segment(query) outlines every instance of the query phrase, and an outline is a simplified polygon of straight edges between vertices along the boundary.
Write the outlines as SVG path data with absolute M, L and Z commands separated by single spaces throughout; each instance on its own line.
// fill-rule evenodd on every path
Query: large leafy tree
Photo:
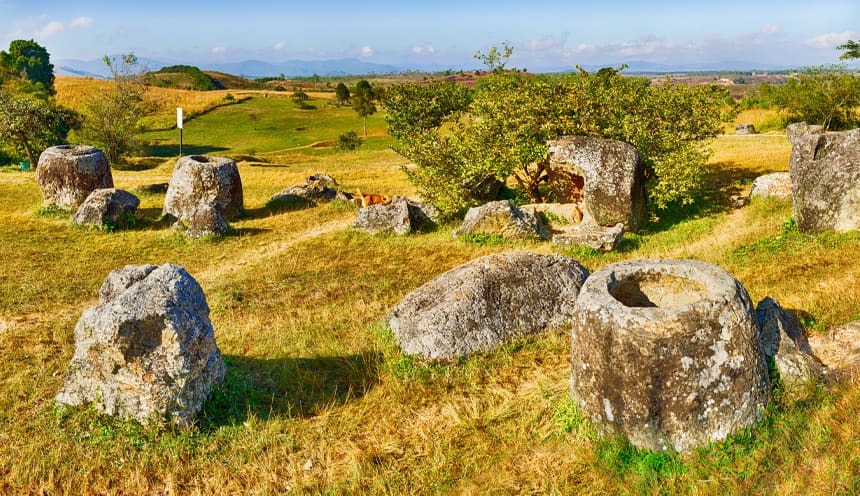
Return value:
M 50 62 L 50 55 L 44 47 L 32 40 L 15 40 L 11 42 L 8 51 L 0 51 L 0 66 L 13 75 L 18 76 L 42 87 L 50 95 L 55 94 L 53 66 Z
M 11 141 L 24 150 L 28 159 L 35 167 L 37 163 L 36 150 L 64 142 L 70 130 L 79 126 L 79 117 L 76 112 L 54 104 L 53 102 L 40 99 L 31 95 L 14 95 L 10 92 L 0 89 L 0 141 Z
M 856 109 L 860 104 L 860 78 L 849 72 L 845 72 L 843 66 L 822 66 L 808 68 L 801 74 L 788 80 L 785 85 L 774 87 L 771 92 L 771 99 L 777 107 L 786 112 L 790 121 L 804 121 L 824 125 L 826 129 L 836 129 L 852 127 L 858 123 L 858 117 Z
M 347 103 L 350 98 L 350 92 L 347 86 L 343 82 L 339 82 L 335 88 L 335 97 L 337 105 L 342 105 Z
M 561 135 L 585 135 L 628 142 L 639 149 L 646 160 L 650 198 L 659 209 L 675 202 L 689 203 L 702 184 L 708 156 L 707 141 L 721 132 L 723 122 L 732 116 L 722 108 L 727 92 L 719 87 L 674 85 L 651 86 L 648 80 L 622 77 L 617 69 L 603 69 L 593 74 L 583 71 L 566 78 L 550 78 L 528 75 L 504 69 L 510 46 L 491 60 L 494 73 L 480 82 L 471 98 L 449 106 L 452 90 L 443 84 L 411 85 L 389 88 L 385 98 L 389 131 L 398 140 L 397 151 L 414 161 L 418 167 L 405 170 L 423 198 L 435 205 L 443 215 L 453 215 L 465 208 L 492 198 L 498 191 L 498 186 L 512 178 L 521 190 L 535 201 L 544 200 L 540 185 L 546 179 L 547 139 Z

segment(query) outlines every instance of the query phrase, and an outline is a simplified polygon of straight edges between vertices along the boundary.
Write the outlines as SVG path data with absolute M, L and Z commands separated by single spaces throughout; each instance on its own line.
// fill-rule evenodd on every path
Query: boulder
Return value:
M 194 155 L 182 157 L 176 163 L 165 198 L 163 213 L 177 218 L 184 224 L 188 223 L 196 210 L 201 206 L 219 204 L 223 210 L 224 215 L 228 220 L 237 219 L 243 212 L 243 193 L 242 184 L 237 165 L 232 159 L 213 156 Z
M 772 298 L 766 297 L 756 305 L 756 314 L 758 323 L 760 327 L 760 339 L 763 353 L 768 360 L 773 360 L 782 382 L 787 385 L 812 382 L 824 378 L 826 374 L 826 367 L 813 354 L 804 327 L 795 315 L 786 311 Z
M 185 230 L 186 236 L 193 239 L 199 239 L 206 236 L 220 237 L 226 234 L 229 229 L 223 210 L 219 204 L 212 205 L 201 205 L 192 215 Z
M 550 164 L 548 170 L 549 186 L 554 200 L 564 203 L 582 203 L 585 216 L 602 226 L 613 226 L 619 222 L 624 224 L 627 230 L 636 232 L 644 222 L 646 213 L 645 182 L 645 168 L 641 154 L 631 145 L 618 141 L 579 136 L 557 138 L 548 142 Z
M 572 225 L 582 223 L 589 223 L 593 224 L 593 220 L 585 218 L 583 213 L 581 204 L 577 203 L 540 203 L 536 204 L 519 205 L 520 210 L 544 219 L 548 224 L 561 226 Z
M 777 172 L 757 177 L 753 182 L 749 194 L 749 198 L 772 198 L 790 201 L 792 198 L 790 173 L 786 172 Z
M 568 322 L 580 288 L 589 272 L 574 260 L 557 254 L 547 255 L 525 252 L 510 252 L 481 257 L 449 270 L 410 293 L 388 313 L 387 321 L 404 353 L 428 359 L 449 360 L 481 351 L 488 351 L 509 340 L 543 331 L 546 327 L 562 325 Z
M 823 334 L 815 334 L 808 339 L 812 351 L 827 367 L 829 371 L 842 375 L 850 375 L 856 373 L 860 366 L 860 319 L 829 330 Z
M 140 201 L 135 195 L 123 190 L 112 188 L 94 190 L 86 199 L 77 210 L 72 219 L 76 223 L 82 225 L 91 225 L 101 228 L 109 226 L 116 227 L 127 227 L 134 219 Z
M 167 418 L 180 425 L 188 425 L 200 410 L 209 393 L 223 380 L 225 369 L 209 317 L 209 309 L 201 287 L 182 267 L 166 264 L 159 267 L 152 265 L 132 265 L 111 272 L 100 290 L 99 304 L 83 313 L 75 329 L 75 352 L 64 378 L 64 384 L 55 401 L 70 405 L 91 404 L 98 410 L 108 415 L 134 419 L 142 423 L 152 419 Z
M 586 225 L 576 225 L 553 234 L 552 241 L 552 245 L 565 246 L 574 246 L 587 247 L 596 250 L 607 252 L 617 249 L 620 244 L 623 237 L 624 226 L 621 222 L 612 227 L 605 227 Z
M 110 166 L 102 151 L 91 146 L 60 145 L 48 148 L 40 155 L 35 176 L 42 193 L 45 206 L 53 205 L 69 211 L 75 211 L 86 199 L 91 192 L 97 189 L 110 188 L 114 187 Z
M 589 418 L 604 430 L 624 435 L 637 447 L 657 452 L 689 450 L 722 440 L 758 420 L 770 398 L 768 370 L 758 337 L 758 326 L 750 298 L 740 283 L 723 269 L 703 262 L 690 260 L 632 260 L 608 265 L 591 275 L 582 286 L 572 317 L 571 371 L 571 395 Z
M 410 209 L 406 200 L 401 197 L 386 205 L 380 204 L 376 204 L 361 208 L 353 226 L 354 229 L 363 231 L 374 234 L 392 235 L 390 234 L 403 235 L 412 232 L 412 225 L 410 217 Z
M 825 231 L 845 232 L 860 227 L 860 128 L 845 132 L 807 135 L 797 138 L 793 145 L 790 161 L 790 174 L 795 216 L 799 230 L 805 233 L 815 233 Z
M 757 134 L 757 132 L 754 125 L 748 123 L 746 124 L 739 124 L 735 126 L 735 135 L 748 135 Z
M 550 238 L 551 234 L 547 229 L 534 215 L 524 212 L 507 200 L 501 200 L 487 203 L 483 205 L 469 209 L 460 227 L 454 230 L 452 234 L 455 237 L 465 234 L 497 234 L 509 239 L 538 239 L 545 240 Z
M 793 145 L 799 137 L 811 134 L 820 134 L 824 133 L 824 126 L 820 125 L 810 125 L 805 122 L 801 122 L 792 124 L 786 127 L 786 136 L 788 141 Z
M 329 186 L 335 185 L 336 181 L 331 176 L 324 174 L 314 174 L 307 179 L 305 183 L 301 184 L 297 184 L 284 189 L 270 197 L 268 205 L 287 205 L 299 207 L 307 207 L 314 206 L 332 201 L 336 199 L 351 202 L 354 200 L 351 194 L 335 189 Z

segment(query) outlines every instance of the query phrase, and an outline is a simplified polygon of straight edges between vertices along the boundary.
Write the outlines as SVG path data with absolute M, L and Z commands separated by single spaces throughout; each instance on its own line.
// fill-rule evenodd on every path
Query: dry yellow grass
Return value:
M 553 252 L 549 244 L 477 245 L 450 238 L 448 225 L 431 234 L 385 238 L 351 231 L 355 210 L 342 204 L 285 212 L 268 210 L 264 203 L 275 192 L 316 172 L 330 172 L 348 192 L 357 188 L 401 194 L 415 193 L 398 167 L 406 160 L 387 150 L 337 155 L 277 155 L 266 165 L 240 164 L 248 216 L 232 224 L 238 233 L 219 242 L 189 242 L 156 222 L 164 195 L 142 195 L 143 215 L 152 222 L 136 230 L 107 234 L 73 228 L 66 219 L 33 216 L 41 198 L 31 174 L 0 172 L 0 370 L 0 493 L 149 494 L 318 494 L 772 494 L 776 493 L 853 494 L 860 492 L 860 445 L 857 440 L 860 388 L 853 382 L 795 396 L 781 395 L 764 423 L 752 437 L 675 459 L 651 458 L 592 437 L 585 425 L 571 420 L 567 395 L 569 338 L 564 328 L 446 366 L 419 363 L 401 356 L 381 323 L 385 313 L 409 291 L 449 268 L 482 254 L 513 249 Z M 73 328 L 81 312 L 96 302 L 98 288 L 109 271 L 130 263 L 178 263 L 199 279 L 209 302 L 218 343 L 228 363 L 227 381 L 194 429 L 180 431 L 107 419 L 87 410 L 55 408 L 52 403 L 73 350 Z M 591 270 L 620 259 L 664 256 L 697 258 L 721 265 L 738 277 L 756 300 L 769 295 L 816 321 L 816 332 L 857 317 L 860 310 L 858 235 L 780 238 L 783 222 L 791 216 L 790 204 L 757 202 L 733 212 L 705 206 L 696 214 L 662 222 L 630 240 L 622 252 L 604 255 L 570 251 Z M 743 189 L 756 174 L 787 169 L 788 145 L 782 136 L 728 137 L 717 139 L 711 186 L 719 190 Z M 167 161 L 149 171 L 114 171 L 119 188 L 167 180 L 174 162 Z

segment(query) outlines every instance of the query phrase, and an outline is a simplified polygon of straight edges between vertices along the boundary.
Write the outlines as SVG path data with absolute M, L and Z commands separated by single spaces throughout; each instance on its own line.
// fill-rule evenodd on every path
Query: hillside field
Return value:
M 429 233 L 379 238 L 350 229 L 358 210 L 342 201 L 303 210 L 282 211 L 265 206 L 269 196 L 320 171 L 334 176 L 342 190 L 415 195 L 400 167 L 408 161 L 390 150 L 381 110 L 368 120 L 369 139 L 357 152 L 341 152 L 330 146 L 340 132 L 361 130 L 361 121 L 350 107 L 334 107 L 317 94 L 306 111 L 287 99 L 253 92 L 242 102 L 210 109 L 185 123 L 183 152 L 255 156 L 239 162 L 247 213 L 221 241 L 190 241 L 160 220 L 164 194 L 141 195 L 140 220 L 134 229 L 109 233 L 73 227 L 66 216 L 36 215 L 42 199 L 32 172 L 0 167 L 0 403 L 0 494 L 87 494 L 856 494 L 860 492 L 860 390 L 856 378 L 791 393 L 778 390 L 765 420 L 753 430 L 685 456 L 639 452 L 623 442 L 596 436 L 569 399 L 569 332 L 564 327 L 450 364 L 424 363 L 402 355 L 384 321 L 385 313 L 410 291 L 452 267 L 485 254 L 513 250 L 564 253 L 593 271 L 618 260 L 659 257 L 699 259 L 724 267 L 742 282 L 755 302 L 769 295 L 800 316 L 814 334 L 860 318 L 860 232 L 806 236 L 793 229 L 791 203 L 769 200 L 731 208 L 728 195 L 748 192 L 750 181 L 759 174 L 787 170 L 790 146 L 781 132 L 749 136 L 724 135 L 715 140 L 707 195 L 689 208 L 660 213 L 640 234 L 626 234 L 620 251 L 608 254 L 524 242 L 472 243 L 450 237 L 451 224 Z M 226 380 L 205 406 L 196 426 L 183 429 L 107 419 L 91 410 L 57 407 L 53 402 L 74 349 L 74 326 L 83 311 L 98 303 L 98 289 L 110 271 L 125 265 L 169 263 L 181 264 L 204 287 L 218 344 L 227 364 Z M 178 150 L 177 130 L 149 132 L 153 156 L 113 172 L 116 187 L 124 189 L 169 180 Z M 167 89 L 179 101 L 199 95 Z

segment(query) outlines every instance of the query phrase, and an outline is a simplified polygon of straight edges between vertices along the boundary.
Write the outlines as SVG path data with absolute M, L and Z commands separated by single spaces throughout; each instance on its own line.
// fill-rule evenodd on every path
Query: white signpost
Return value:
M 183 110 L 180 106 L 176 108 L 177 114 L 177 127 L 179 130 L 180 137 L 179 144 L 179 155 L 182 156 L 182 140 L 183 118 Z

